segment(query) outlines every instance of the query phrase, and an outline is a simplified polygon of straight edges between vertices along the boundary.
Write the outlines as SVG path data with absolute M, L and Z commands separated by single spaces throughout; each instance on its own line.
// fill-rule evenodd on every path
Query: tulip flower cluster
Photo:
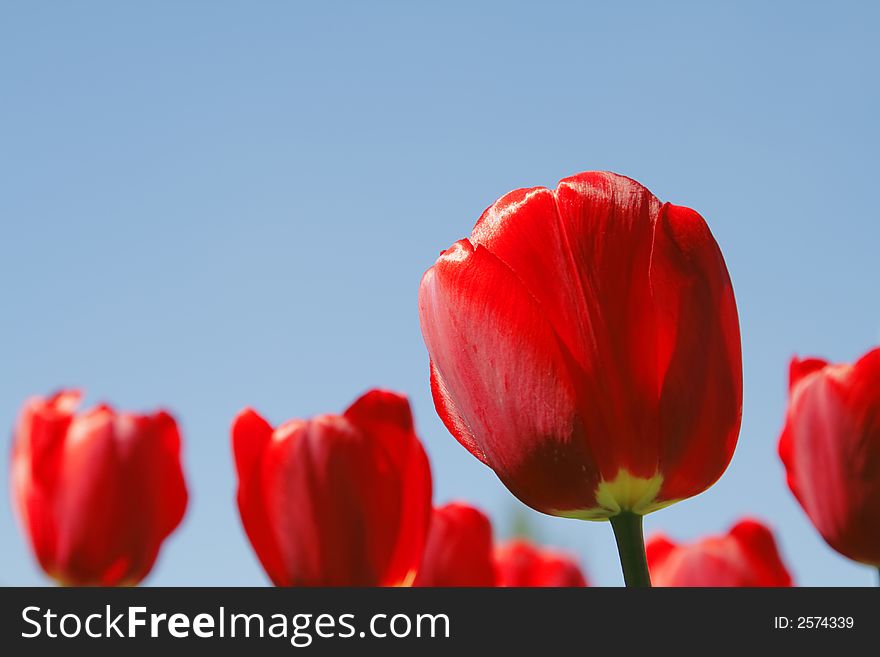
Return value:
M 680 544 L 659 533 L 645 544 L 641 521 L 645 515 L 702 493 L 721 477 L 733 457 L 741 424 L 743 391 L 740 333 L 733 288 L 722 254 L 704 219 L 692 209 L 661 202 L 638 182 L 609 172 L 587 172 L 562 180 L 554 190 L 538 187 L 507 193 L 484 212 L 469 235 L 444 251 L 422 279 L 417 303 L 430 362 L 430 386 L 437 413 L 455 439 L 493 471 L 514 496 L 536 511 L 565 518 L 611 522 L 628 586 L 792 586 L 792 580 L 769 527 L 755 519 L 741 519 L 727 533 Z M 497 543 L 488 516 L 464 502 L 434 506 L 431 469 L 405 396 L 372 389 L 342 412 L 272 424 L 248 407 L 231 422 L 231 444 L 238 481 L 237 502 L 243 528 L 269 579 L 277 586 L 587 586 L 587 580 L 573 557 L 520 540 Z M 166 411 L 144 414 L 117 412 L 105 404 L 78 414 L 79 392 L 63 391 L 26 402 L 14 431 L 11 478 L 16 509 L 37 561 L 49 576 L 66 585 L 134 585 L 150 572 L 162 545 L 184 518 L 188 497 L 181 461 L 181 438 L 175 419 Z M 850 365 L 834 365 L 816 358 L 791 361 L 789 404 L 778 448 L 791 491 L 828 545 L 852 560 L 880 568 L 880 348 Z
M 488 516 L 463 502 L 432 508 L 432 479 L 428 458 L 415 431 L 409 403 L 403 395 L 374 389 L 356 400 L 344 413 L 284 422 L 275 428 L 249 407 L 232 421 L 231 438 L 239 482 L 238 505 L 244 529 L 269 578 L 278 586 L 584 586 L 587 582 L 573 558 L 523 542 L 495 545 Z M 35 398 L 26 403 L 15 431 L 12 480 L 19 513 L 41 568 L 62 585 L 135 585 L 152 569 L 161 545 L 182 520 L 188 500 L 180 459 L 180 437 L 175 420 L 165 410 L 148 415 L 117 413 L 104 404 L 79 415 L 75 413 L 81 394 L 64 390 L 46 399 Z
M 725 541 L 710 539 L 689 548 L 674 547 L 666 538 L 654 539 L 650 571 L 642 535 L 642 516 L 704 491 L 721 476 L 734 454 L 742 413 L 742 361 L 736 303 L 724 259 L 703 218 L 692 209 L 661 202 L 638 182 L 608 172 L 588 172 L 562 180 L 554 191 L 540 187 L 513 191 L 484 211 L 470 235 L 446 250 L 422 278 L 419 303 L 422 330 L 430 357 L 431 387 L 437 411 L 453 437 L 494 472 L 515 496 L 538 511 L 562 517 L 610 521 L 616 537 L 627 585 L 649 586 L 652 571 L 659 581 L 695 584 L 782 585 L 788 582 L 769 531 L 751 521 L 738 524 Z M 874 351 L 854 366 L 830 366 L 819 359 L 792 363 L 792 397 L 780 451 L 794 493 L 829 544 L 852 559 L 880 565 L 880 357 Z

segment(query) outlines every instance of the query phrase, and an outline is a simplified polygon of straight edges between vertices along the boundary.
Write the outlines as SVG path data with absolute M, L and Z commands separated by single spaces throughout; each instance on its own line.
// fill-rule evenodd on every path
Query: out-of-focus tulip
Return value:
M 274 429 L 252 409 L 244 409 L 233 422 L 232 441 L 238 476 L 238 504 L 242 522 L 253 547 L 271 580 L 278 586 L 387 586 L 411 584 L 421 559 L 431 514 L 431 477 L 428 459 L 415 433 L 411 411 L 405 396 L 375 389 L 362 396 L 341 415 L 321 415 L 308 420 L 290 420 Z
M 834 365 L 819 359 L 793 359 L 790 368 L 790 387 L 787 417 L 779 443 L 779 454 L 786 468 L 788 485 L 818 531 L 832 548 L 853 560 L 880 567 L 880 349 L 874 349 L 853 364 Z
M 658 201 L 645 187 L 630 179 L 607 172 L 589 172 L 562 180 L 555 191 L 540 187 L 513 191 L 486 210 L 469 236 L 446 250 L 422 278 L 419 297 L 421 327 L 431 359 L 431 383 L 436 409 L 449 430 L 471 453 L 488 465 L 520 500 L 537 510 L 559 516 L 601 520 L 626 512 L 642 515 L 705 490 L 722 475 L 734 451 L 741 420 L 742 386 L 740 337 L 734 295 L 723 257 L 703 218 L 691 209 Z
M 494 586 L 495 580 L 491 523 L 484 513 L 473 507 L 462 503 L 453 503 L 434 509 L 430 529 L 421 565 L 414 586 L 435 587 Z
M 770 529 L 756 520 L 745 519 L 733 526 L 727 534 L 707 537 L 690 544 L 676 544 L 664 535 L 654 535 L 647 543 L 647 558 L 653 585 L 660 587 L 788 587 L 792 585 L 792 579 L 781 558 Z
M 163 410 L 149 415 L 117 412 L 103 404 L 81 414 L 75 414 L 81 393 L 67 389 L 48 398 L 34 398 L 25 403 L 15 430 L 12 454 L 12 488 L 17 510 L 38 561 L 45 572 L 64 585 L 134 585 L 151 571 L 163 541 L 177 527 L 184 515 L 188 498 L 180 461 L 180 437 L 174 418 Z
M 575 560 L 568 555 L 547 549 L 539 548 L 523 540 L 517 539 L 497 547 L 495 553 L 496 578 L 497 586 L 504 587 L 582 587 L 587 586 L 586 578 Z

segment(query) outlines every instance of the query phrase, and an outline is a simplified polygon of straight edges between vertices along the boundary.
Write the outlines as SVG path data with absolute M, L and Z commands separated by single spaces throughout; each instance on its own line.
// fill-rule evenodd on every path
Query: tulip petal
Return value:
M 554 193 L 547 188 L 537 187 L 516 190 L 502 197 L 486 210 L 475 225 L 470 240 L 476 246 L 483 246 L 502 262 L 515 274 L 525 289 L 535 300 L 558 333 L 572 357 L 586 370 L 595 361 L 596 341 L 590 310 L 582 282 L 581 269 L 585 264 L 572 257 L 568 236 L 558 212 Z
M 263 457 L 272 438 L 273 429 L 263 418 L 252 409 L 246 408 L 237 415 L 232 424 L 232 442 L 239 484 L 237 498 L 240 515 L 245 531 L 270 579 L 277 585 L 283 581 L 284 567 L 266 511 L 259 478 Z
M 414 428 L 412 413 L 406 397 L 400 394 L 384 390 L 374 389 L 363 395 L 350 405 L 342 415 L 384 447 L 389 457 L 403 460 L 407 455 L 398 448 L 401 441 L 408 442 L 413 438 Z
M 278 427 L 262 461 L 259 479 L 274 542 L 278 547 L 281 564 L 279 575 L 272 578 L 276 585 L 291 586 L 341 585 L 347 581 L 350 585 L 363 585 L 365 579 L 371 576 L 369 559 L 362 548 L 365 535 L 361 514 L 353 496 L 355 484 L 347 466 L 359 456 L 368 458 L 366 454 L 350 455 L 350 451 L 357 451 L 358 439 L 356 431 L 341 418 L 322 416 L 309 421 L 292 421 Z M 259 553 L 258 543 L 253 545 Z
M 776 586 L 788 587 L 792 585 L 792 579 L 781 558 L 776 542 L 770 529 L 762 523 L 752 519 L 746 519 L 739 522 L 731 528 L 730 534 L 739 544 L 744 556 L 751 565 L 755 585 L 772 582 Z
M 596 470 L 576 419 L 576 393 L 572 373 L 575 367 L 538 305 L 507 266 L 486 249 L 463 240 L 444 253 L 432 269 L 425 274 L 420 290 L 420 311 L 422 330 L 437 373 L 433 396 L 455 400 L 455 416 L 480 437 L 480 447 L 486 461 L 518 498 L 540 510 L 543 505 L 542 497 L 533 493 L 549 486 L 565 491 L 558 503 L 565 510 L 595 506 Z
M 801 381 L 811 374 L 821 370 L 829 365 L 828 361 L 817 358 L 800 359 L 796 357 L 791 360 L 789 368 L 789 389 L 792 390 Z
M 242 410 L 234 419 L 232 425 L 232 440 L 234 459 L 239 476 L 250 475 L 257 466 L 272 435 L 273 429 L 269 423 L 253 409 L 248 407 Z
M 412 580 L 418 560 L 414 563 L 413 556 L 422 554 L 431 518 L 432 479 L 427 456 L 421 443 L 416 436 L 410 406 L 405 396 L 388 391 L 372 390 L 356 400 L 343 415 L 376 443 L 386 445 L 386 454 L 398 472 L 402 473 L 400 507 L 397 532 L 397 544 L 385 570 L 384 583 L 395 585 Z M 391 515 L 390 509 L 384 513 Z
M 655 534 L 646 545 L 646 556 L 647 562 L 655 568 L 661 567 L 665 562 L 674 552 L 676 545 L 665 534 Z
M 866 354 L 854 365 L 853 372 L 859 372 L 859 376 L 851 376 L 847 394 L 848 405 L 854 410 L 855 422 L 860 429 L 861 439 L 854 441 L 846 459 L 851 466 L 853 475 L 861 482 L 876 487 L 880 486 L 880 402 L 878 392 L 880 388 L 880 349 L 874 349 Z M 875 494 L 868 497 L 874 501 L 874 513 L 866 513 L 866 518 L 880 518 L 880 494 Z M 875 545 L 880 546 L 880 523 L 873 523 L 877 531 Z
M 613 480 L 622 466 L 635 476 L 650 478 L 656 473 L 657 461 L 656 415 L 658 374 L 649 366 L 655 359 L 650 350 L 652 334 L 648 313 L 651 305 L 647 286 L 654 222 L 660 204 L 646 188 L 627 178 L 604 172 L 590 172 L 562 180 L 555 193 L 541 187 L 509 193 L 486 211 L 474 229 L 472 239 L 487 248 L 516 274 L 580 367 L 582 417 L 604 479 Z
M 167 412 L 161 411 L 149 416 L 121 414 L 115 419 L 116 441 L 130 443 L 126 449 L 119 449 L 124 475 L 119 496 L 127 503 L 121 512 L 128 517 L 119 521 L 120 550 L 119 559 L 125 559 L 127 567 L 122 578 L 129 584 L 140 582 L 152 569 L 163 541 L 175 530 L 183 519 L 188 502 L 188 494 L 180 462 L 181 439 L 176 422 Z M 130 522 L 131 517 L 137 518 L 139 522 Z
M 717 480 L 725 470 L 733 454 L 740 428 L 742 407 L 742 373 L 739 325 L 732 288 L 721 253 L 702 217 L 691 209 L 666 204 L 661 212 L 652 257 L 651 274 L 655 311 L 654 331 L 669 353 L 662 381 L 659 411 L 659 435 L 663 437 L 660 455 L 660 468 L 665 477 L 661 497 L 668 500 L 687 498 L 702 492 Z
M 459 443 L 483 463 L 488 465 L 488 459 L 464 419 L 459 413 L 454 404 L 444 382 L 432 360 L 429 365 L 430 369 L 430 384 L 434 403 L 438 414 L 446 427 Z
M 57 540 L 57 524 L 55 520 L 54 501 L 56 497 L 65 439 L 81 394 L 74 390 L 64 390 L 46 399 L 34 398 L 26 403 L 16 426 L 12 455 L 12 485 L 16 501 L 16 506 L 37 559 L 41 566 L 46 572 L 53 573 L 58 570 L 55 556 Z
M 29 425 L 20 427 L 20 433 L 28 438 L 32 473 L 35 481 L 51 487 L 57 475 L 57 470 L 62 453 L 64 440 L 75 410 L 81 399 L 81 393 L 76 390 L 63 390 L 44 400 L 39 398 L 30 400 L 27 404 L 23 419 Z
M 104 570 L 117 561 L 120 509 L 125 502 L 120 499 L 120 483 L 122 476 L 118 451 L 114 435 L 113 414 L 104 408 L 97 408 L 75 418 L 71 424 L 65 444 L 58 489 L 64 493 L 55 498 L 55 519 L 58 529 L 58 543 L 56 549 L 57 567 L 68 584 L 86 584 L 100 582 L 103 578 Z

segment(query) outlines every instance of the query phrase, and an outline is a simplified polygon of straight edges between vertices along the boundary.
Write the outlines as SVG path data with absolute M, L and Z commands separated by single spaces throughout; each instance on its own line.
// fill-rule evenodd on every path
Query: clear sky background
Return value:
M 816 534 L 785 485 L 775 448 L 784 413 L 788 359 L 796 352 L 849 361 L 880 341 L 880 214 L 877 209 L 879 4 L 870 2 L 435 3 L 153 2 L 15 2 L 0 3 L 0 424 L 10 430 L 22 401 L 64 385 L 86 388 L 90 404 L 104 399 L 132 411 L 168 407 L 181 423 L 192 503 L 181 529 L 167 542 L 149 585 L 259 585 L 267 583 L 239 524 L 228 432 L 232 417 L 251 404 L 273 421 L 342 410 L 363 391 L 377 385 L 408 393 L 435 472 L 435 500 L 467 499 L 489 512 L 502 538 L 523 506 L 446 432 L 432 406 L 416 301 L 420 276 L 443 248 L 467 234 L 483 209 L 512 188 L 554 183 L 580 170 L 608 169 L 634 177 L 664 200 L 693 207 L 704 215 L 724 252 L 736 291 L 742 324 L 745 388 L 743 429 L 733 462 L 722 480 L 705 494 L 649 516 L 645 527 L 683 540 L 723 530 L 744 514 L 771 522 L 798 584 L 869 585 L 877 573 L 838 557 Z M 552 518 L 525 511 L 540 540 L 577 553 L 595 584 L 621 583 L 610 525 Z M 16 523 L 5 483 L 0 486 L 0 583 L 43 584 Z M 0 451 L 0 473 L 8 474 L 8 445 Z

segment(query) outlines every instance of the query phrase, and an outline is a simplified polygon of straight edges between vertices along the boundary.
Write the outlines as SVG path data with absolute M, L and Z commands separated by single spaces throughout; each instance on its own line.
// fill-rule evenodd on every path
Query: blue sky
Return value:
M 5 2 L 0 5 L 0 269 L 0 426 L 11 428 L 23 399 L 69 384 L 85 388 L 90 402 L 106 400 L 126 409 L 169 408 L 181 421 L 192 500 L 184 525 L 166 545 L 149 585 L 259 585 L 267 582 L 239 526 L 227 428 L 238 409 L 251 404 L 273 421 L 342 410 L 362 391 L 377 385 L 407 392 L 435 469 L 435 500 L 466 499 L 488 510 L 501 537 L 523 507 L 444 430 L 430 401 L 426 352 L 418 328 L 416 297 L 420 276 L 443 248 L 467 234 L 484 207 L 511 188 L 554 183 L 578 170 L 609 169 L 638 179 L 662 199 L 693 207 L 706 217 L 726 257 L 738 300 L 743 334 L 745 397 L 741 439 L 728 473 L 707 493 L 647 517 L 646 527 L 684 539 L 722 530 L 747 513 L 772 523 L 798 584 L 869 585 L 877 575 L 838 556 L 821 541 L 789 493 L 775 449 L 784 411 L 788 359 L 796 352 L 849 361 L 880 341 L 877 176 L 880 47 L 874 33 L 880 14 L 876 3 L 515 3 L 264 3 L 192 2 Z M 621 582 L 610 526 L 527 514 L 541 540 L 577 553 L 595 584 Z M 42 584 L 11 511 L 7 484 L 0 487 L 0 583 Z M 8 473 L 8 449 L 0 450 L 0 472 Z

